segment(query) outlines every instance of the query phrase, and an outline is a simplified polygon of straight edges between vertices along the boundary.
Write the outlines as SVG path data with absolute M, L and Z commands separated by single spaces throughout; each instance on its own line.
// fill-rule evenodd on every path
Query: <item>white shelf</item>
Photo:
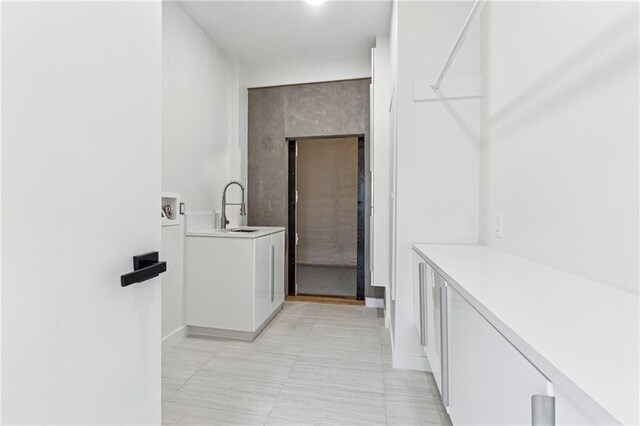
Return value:
M 161 221 L 162 226 L 176 226 L 180 224 L 180 193 L 175 193 L 163 192 L 161 200 L 161 212 L 162 216 Z M 163 213 L 165 206 L 169 206 L 168 219 Z

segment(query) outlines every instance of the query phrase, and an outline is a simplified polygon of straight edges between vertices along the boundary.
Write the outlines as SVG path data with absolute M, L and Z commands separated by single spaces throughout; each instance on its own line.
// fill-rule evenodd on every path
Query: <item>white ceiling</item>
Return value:
M 237 1 L 179 1 L 181 6 L 218 46 L 250 68 L 258 64 L 282 61 L 287 62 L 295 61 L 308 62 L 334 61 L 370 55 L 370 48 L 375 45 L 375 36 L 388 33 L 392 3 L 388 0 L 368 1 L 327 1 L 317 7 L 303 0 L 291 1 Z

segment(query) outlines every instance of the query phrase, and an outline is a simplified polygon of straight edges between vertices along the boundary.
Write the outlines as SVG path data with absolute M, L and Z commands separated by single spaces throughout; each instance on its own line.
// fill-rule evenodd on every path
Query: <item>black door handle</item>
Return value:
M 121 275 L 121 286 L 124 287 L 151 279 L 166 271 L 166 261 L 159 261 L 159 256 L 158 252 L 151 252 L 133 257 L 133 265 L 134 271 Z

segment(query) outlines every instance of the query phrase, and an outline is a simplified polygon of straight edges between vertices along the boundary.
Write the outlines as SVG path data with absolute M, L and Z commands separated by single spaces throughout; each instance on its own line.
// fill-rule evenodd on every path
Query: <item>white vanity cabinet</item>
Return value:
M 448 323 L 449 339 L 449 413 L 453 424 L 532 425 L 532 395 L 548 396 L 550 388 L 548 380 L 521 354 L 469 303 L 450 285 L 447 289 L 450 310 Z
M 185 274 L 187 323 L 191 332 L 195 333 L 252 340 L 258 334 L 281 307 L 284 301 L 284 228 L 245 227 L 243 232 L 219 230 L 203 230 L 187 232 L 185 243 Z

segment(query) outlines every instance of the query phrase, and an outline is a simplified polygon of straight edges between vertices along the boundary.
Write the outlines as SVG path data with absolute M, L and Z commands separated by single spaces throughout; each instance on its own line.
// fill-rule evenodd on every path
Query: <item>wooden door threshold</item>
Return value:
M 357 305 L 364 306 L 366 301 L 358 300 L 354 297 L 344 297 L 336 296 L 316 295 L 309 294 L 299 295 L 301 294 L 294 296 L 287 296 L 286 299 L 288 301 L 311 302 L 315 303 L 338 304 L 353 305 Z

